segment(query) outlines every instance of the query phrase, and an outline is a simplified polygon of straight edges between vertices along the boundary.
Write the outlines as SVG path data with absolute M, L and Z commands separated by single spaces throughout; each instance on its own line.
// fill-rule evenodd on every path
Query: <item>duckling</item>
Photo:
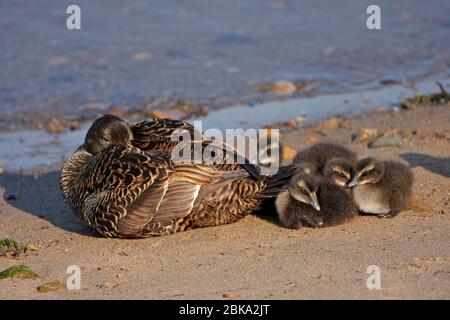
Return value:
M 347 160 L 343 158 L 335 158 L 326 162 L 322 172 L 324 179 L 331 183 L 335 184 L 337 186 L 345 188 L 348 190 L 349 184 L 353 179 L 356 173 L 353 165 Z
M 410 206 L 410 199 L 412 191 L 413 177 L 413 173 L 409 167 L 401 163 L 393 161 L 381 161 L 370 157 L 359 160 L 356 166 L 356 173 L 355 177 L 349 185 L 353 191 L 355 201 L 360 211 L 367 214 L 375 214 L 381 218 L 390 218 L 394 217 L 401 211 L 408 209 Z
M 331 226 L 344 223 L 358 214 L 351 194 L 342 188 L 324 179 L 303 173 L 299 173 L 292 177 L 286 190 L 282 191 L 275 200 L 275 204 L 279 218 L 283 225 L 289 228 L 299 229 L 303 226 L 318 227 L 322 227 Z
M 79 216 L 87 224 L 100 234 L 107 237 L 140 238 L 177 232 L 184 230 L 201 218 L 202 206 L 210 204 L 212 195 L 240 180 L 239 188 L 214 200 L 214 214 L 226 217 L 216 223 L 228 223 L 236 212 L 249 212 L 253 205 L 273 196 L 284 183 L 283 170 L 277 175 L 270 177 L 261 177 L 256 181 L 245 169 L 222 170 L 219 166 L 187 163 L 177 164 L 172 162 L 170 153 L 160 150 L 142 150 L 133 146 L 133 132 L 125 121 L 114 116 L 105 116 L 96 120 L 88 131 L 84 142 L 68 160 L 61 169 L 60 184 L 64 199 L 75 214 Z M 209 226 L 206 222 L 197 226 Z
M 325 166 L 328 161 L 332 159 L 337 158 L 343 159 L 347 161 L 352 165 L 356 164 L 357 160 L 357 157 L 355 153 L 347 148 L 339 144 L 331 143 L 318 143 L 306 149 L 299 152 L 294 158 L 293 162 L 300 165 L 304 168 L 304 172 L 312 174 L 322 173 Z

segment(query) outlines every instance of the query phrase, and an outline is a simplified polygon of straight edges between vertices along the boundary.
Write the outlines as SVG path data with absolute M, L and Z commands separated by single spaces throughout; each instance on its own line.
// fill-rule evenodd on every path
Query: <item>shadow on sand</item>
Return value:
M 17 173 L 7 173 L 0 176 L 0 186 L 4 188 L 5 192 L 3 197 L 5 202 L 11 206 L 25 212 L 46 220 L 57 227 L 67 231 L 93 237 L 100 237 L 79 219 L 79 218 L 72 214 L 62 198 L 59 186 L 59 172 L 53 171 L 39 175 L 32 175 Z M 269 201 L 262 205 L 260 209 L 255 211 L 254 214 L 262 219 L 282 227 L 282 225 L 277 216 L 275 207 L 273 201 Z
M 411 167 L 422 167 L 427 170 L 434 173 L 442 176 L 448 178 L 450 177 L 450 158 L 440 158 L 431 156 L 426 154 L 414 153 L 404 153 L 399 156 L 403 159 L 408 162 Z
M 55 226 L 70 232 L 73 232 L 88 236 L 96 236 L 82 221 L 72 214 L 64 202 L 61 195 L 59 185 L 59 172 L 54 171 L 36 176 L 17 173 L 6 173 L 0 177 L 0 186 L 5 187 L 4 201 L 13 207 L 46 220 Z

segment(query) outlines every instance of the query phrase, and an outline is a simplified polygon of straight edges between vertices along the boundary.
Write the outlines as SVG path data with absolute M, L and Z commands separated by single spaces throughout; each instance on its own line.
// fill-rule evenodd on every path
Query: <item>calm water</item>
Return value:
M 164 0 L 112 1 L 76 1 L 82 9 L 82 30 L 70 31 L 65 28 L 66 7 L 75 1 L 49 1 L 1 0 L 0 6 L 0 128 L 19 123 L 24 116 L 31 117 L 50 114 L 71 117 L 79 117 L 92 111 L 101 112 L 113 105 L 134 108 L 144 107 L 156 98 L 165 95 L 202 101 L 214 98 L 211 108 L 259 99 L 263 94 L 252 89 L 255 84 L 280 80 L 308 79 L 318 82 L 315 90 L 319 93 L 347 92 L 377 87 L 381 79 L 416 79 L 423 80 L 450 76 L 450 2 L 446 0 L 429 0 L 377 1 L 382 11 L 382 31 L 369 31 L 366 27 L 366 7 L 374 1 L 359 0 L 327 1 L 248 0 L 242 1 L 170 1 Z
M 220 129 L 225 135 L 225 129 L 250 128 L 260 128 L 269 123 L 289 120 L 301 115 L 305 116 L 304 125 L 336 115 L 348 115 L 381 107 L 388 107 L 397 102 L 399 97 L 409 97 L 413 95 L 412 90 L 404 86 L 398 85 L 377 89 L 350 93 L 323 95 L 312 98 L 301 98 L 263 103 L 251 107 L 247 105 L 238 105 L 210 112 L 207 116 L 189 120 L 192 124 L 202 125 L 201 129 L 206 130 L 211 128 Z M 8 132 L 0 132 L 0 150 L 5 151 L 0 153 L 0 166 L 6 167 L 8 171 L 25 170 L 50 166 L 58 166 L 73 153 L 76 148 L 81 145 L 90 123 L 86 123 L 80 130 L 66 131 L 61 134 L 56 135 L 40 130 L 35 130 Z M 417 84 L 417 88 L 425 94 L 439 92 L 436 84 L 432 81 L 425 81 Z M 446 87 L 450 87 L 450 79 L 440 79 Z M 195 123 L 195 119 L 202 122 Z

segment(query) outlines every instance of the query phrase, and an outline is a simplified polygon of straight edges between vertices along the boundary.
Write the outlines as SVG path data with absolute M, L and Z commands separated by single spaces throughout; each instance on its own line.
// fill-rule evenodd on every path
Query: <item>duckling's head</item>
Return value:
M 382 162 L 374 158 L 370 157 L 369 158 L 365 158 L 358 161 L 356 165 L 356 174 L 353 180 L 350 182 L 349 187 L 353 187 L 357 185 L 361 185 L 373 183 L 376 183 L 380 181 L 384 174 L 384 166 Z
M 311 175 L 315 173 L 316 172 L 316 168 L 313 163 L 305 161 L 301 161 L 301 162 L 296 163 L 297 167 L 297 171 L 300 173 L 305 173 L 303 174 Z
M 336 158 L 327 162 L 323 170 L 324 175 L 327 180 L 333 183 L 338 186 L 343 187 L 348 187 L 350 182 L 351 182 L 355 175 L 355 170 L 351 163 L 344 159 Z
M 133 138 L 133 134 L 129 125 L 123 120 L 113 115 L 105 115 L 94 121 L 94 122 L 87 132 L 85 139 L 85 147 L 87 151 L 94 155 L 102 151 L 112 145 L 130 145 Z
M 290 196 L 294 199 L 298 201 L 312 206 L 315 210 L 320 211 L 320 206 L 317 197 L 318 183 L 314 177 L 305 173 L 299 173 L 292 177 L 288 185 L 288 189 Z

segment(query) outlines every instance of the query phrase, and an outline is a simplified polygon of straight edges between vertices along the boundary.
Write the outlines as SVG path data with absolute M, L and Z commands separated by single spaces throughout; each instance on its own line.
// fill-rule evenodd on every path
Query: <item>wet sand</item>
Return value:
M 308 298 L 331 299 L 450 299 L 450 226 L 449 222 L 450 196 L 450 131 L 448 127 L 450 109 L 448 105 L 409 111 L 390 111 L 370 113 L 342 121 L 328 121 L 287 133 L 282 140 L 286 146 L 297 149 L 318 141 L 336 141 L 354 148 L 361 156 L 372 155 L 406 162 L 412 166 L 416 179 L 414 195 L 424 203 L 431 206 L 431 210 L 408 210 L 392 220 L 361 216 L 344 225 L 321 229 L 288 230 L 280 226 L 275 217 L 251 215 L 234 224 L 195 230 L 169 236 L 142 240 L 123 240 L 99 238 L 69 213 L 60 196 L 57 180 L 59 174 L 50 168 L 27 173 L 6 173 L 0 176 L 0 238 L 12 238 L 20 242 L 37 244 L 41 249 L 13 259 L 0 256 L 0 270 L 23 262 L 40 276 L 35 280 L 0 280 L 0 298 L 26 299 L 106 299 L 110 298 L 179 299 L 222 299 L 224 294 L 240 299 L 304 299 Z M 368 149 L 366 145 L 351 143 L 351 136 L 361 128 L 399 129 L 416 133 L 399 148 Z M 52 280 L 67 281 L 66 268 L 74 264 L 81 267 L 81 289 L 38 293 L 37 286 Z M 381 269 L 381 290 L 369 290 L 366 286 L 366 270 L 369 265 L 378 265 Z
M 121 1 L 76 1 L 81 9 L 81 30 L 66 30 L 66 8 L 70 3 L 52 0 L 30 1 L 3 0 L 0 4 L 1 19 L 0 24 L 0 130 L 28 129 L 33 126 L 46 123 L 53 117 L 72 119 L 92 119 L 116 106 L 125 109 L 156 109 L 165 107 L 164 101 L 180 100 L 204 106 L 209 110 L 234 104 L 273 100 L 277 98 L 269 92 L 257 90 L 260 85 L 283 80 L 309 83 L 310 90 L 298 90 L 293 96 L 354 91 L 379 87 L 382 80 L 415 80 L 432 79 L 449 76 L 450 57 L 448 12 L 449 4 L 447 0 L 378 1 L 382 14 L 382 30 L 370 31 L 366 26 L 366 9 L 373 2 L 369 0 L 348 0 L 344 2 L 269 0 L 228 1 L 220 3 L 198 0 L 186 2 L 177 2 L 136 0 L 125 3 Z

